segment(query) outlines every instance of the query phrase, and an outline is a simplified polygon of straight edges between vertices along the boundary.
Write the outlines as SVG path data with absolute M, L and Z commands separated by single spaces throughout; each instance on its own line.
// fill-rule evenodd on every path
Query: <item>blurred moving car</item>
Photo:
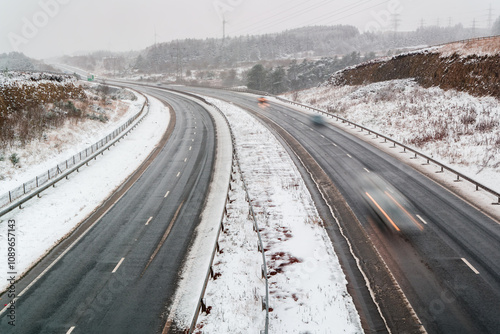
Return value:
M 392 230 L 399 232 L 416 230 L 423 231 L 424 227 L 417 219 L 414 213 L 415 209 L 408 199 L 389 183 L 375 173 L 371 172 L 363 175 L 361 178 L 358 186 L 364 199 L 381 220 Z
M 258 103 L 259 107 L 264 108 L 268 107 L 269 105 L 269 104 L 266 98 L 262 96 L 258 98 Z
M 323 126 L 325 123 L 324 117 L 322 115 L 318 114 L 312 114 L 310 118 L 312 123 L 317 126 Z

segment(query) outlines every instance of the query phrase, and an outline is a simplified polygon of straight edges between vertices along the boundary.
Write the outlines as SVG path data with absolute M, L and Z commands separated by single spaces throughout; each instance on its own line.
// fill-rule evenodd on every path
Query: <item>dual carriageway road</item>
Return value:
M 272 103 L 265 109 L 258 108 L 255 96 L 219 90 L 175 87 L 188 91 L 227 100 L 246 109 L 264 122 L 281 137 L 300 166 L 300 146 L 314 161 L 301 168 L 312 192 L 348 278 L 349 286 L 367 332 L 386 332 L 388 327 L 394 332 L 418 329 L 418 321 L 428 333 L 495 333 L 500 329 L 500 227 L 499 223 L 405 164 L 352 135 L 330 125 L 313 127 L 308 116 L 282 104 Z M 18 301 L 19 321 L 15 333 L 115 333 L 161 332 L 165 322 L 165 314 L 174 291 L 178 273 L 198 222 L 211 177 L 216 141 L 214 125 L 208 113 L 200 104 L 166 91 L 143 87 L 144 92 L 169 102 L 175 112 L 175 126 L 168 140 L 149 167 L 114 206 L 39 280 Z M 373 212 L 359 192 L 359 179 L 365 173 L 374 173 L 387 180 L 410 200 L 421 228 L 396 232 L 387 227 Z M 336 209 L 339 227 L 331 216 L 331 208 L 316 186 L 314 168 L 321 170 L 323 181 L 332 183 L 325 188 L 335 189 L 342 197 L 334 200 L 345 202 L 344 210 Z M 377 280 L 377 271 L 370 267 L 371 259 L 389 269 L 388 277 L 396 280 Z M 409 301 L 418 318 L 408 319 L 412 312 L 401 312 L 405 298 Z M 343 240 L 342 229 L 349 233 L 350 226 L 355 226 L 350 246 Z M 35 270 L 18 283 L 27 287 L 35 278 Z M 371 243 L 378 254 L 366 254 L 367 250 L 356 244 Z M 0 325 L 1 333 L 10 331 L 4 316 Z M 359 257 L 360 263 L 356 263 L 353 253 Z M 48 265 L 50 256 L 40 266 Z

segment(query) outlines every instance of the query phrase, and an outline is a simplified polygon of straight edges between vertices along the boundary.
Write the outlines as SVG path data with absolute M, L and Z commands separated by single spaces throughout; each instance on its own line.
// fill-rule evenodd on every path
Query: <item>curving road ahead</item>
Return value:
M 276 132 L 283 130 L 293 137 L 313 158 L 333 183 L 357 217 L 353 219 L 347 214 L 338 218 L 347 230 L 359 223 L 383 259 L 413 308 L 426 331 L 430 333 L 499 333 L 500 326 L 500 223 L 485 215 L 477 209 L 410 167 L 367 143 L 333 126 L 315 127 L 308 116 L 287 106 L 273 103 L 266 109 L 257 108 L 256 96 L 219 90 L 185 87 L 184 90 L 227 100 L 243 107 L 262 119 Z M 391 231 L 373 212 L 363 199 L 357 187 L 360 178 L 366 173 L 375 173 L 388 181 L 414 203 L 413 210 L 422 229 L 404 229 L 400 232 Z M 377 313 L 354 265 L 341 242 L 333 222 L 329 220 L 327 227 L 343 265 L 348 274 L 352 293 L 367 332 L 385 332 L 386 328 Z M 394 333 L 405 331 L 408 319 L 397 319 L 399 305 L 383 301 L 398 293 L 397 289 L 389 290 L 376 284 L 375 277 L 368 277 L 376 294 L 378 290 L 382 291 L 378 297 L 385 320 Z M 368 266 L 369 258 L 361 255 L 361 266 Z M 355 244 L 364 240 L 350 240 Z
M 19 291 L 32 284 L 28 290 L 16 301 L 16 327 L 8 326 L 5 312 L 0 318 L 0 333 L 125 333 L 161 333 L 166 320 L 166 311 L 175 288 L 179 270 L 191 241 L 204 203 L 211 176 L 215 153 L 215 132 L 212 120 L 205 109 L 191 100 L 166 92 L 149 92 L 154 96 L 168 101 L 175 111 L 175 116 L 170 120 L 176 122 L 165 145 L 159 148 L 155 159 L 131 187 L 76 243 L 40 279 L 35 280 L 39 273 L 63 252 L 62 246 L 56 249 L 16 286 Z

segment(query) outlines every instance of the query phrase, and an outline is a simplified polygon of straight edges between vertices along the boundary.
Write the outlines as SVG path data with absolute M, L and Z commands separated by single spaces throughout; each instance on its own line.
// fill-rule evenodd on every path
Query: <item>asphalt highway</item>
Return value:
M 289 107 L 274 103 L 264 109 L 257 107 L 257 96 L 213 89 L 191 88 L 181 88 L 189 91 L 220 98 L 244 107 L 278 125 L 294 137 L 320 165 L 343 196 L 394 276 L 427 332 L 432 333 L 499 333 L 500 326 L 500 224 L 460 198 L 407 165 L 354 136 L 331 125 L 319 127 L 313 125 L 310 117 Z M 411 204 L 408 209 L 417 222 L 412 226 L 402 226 L 399 231 L 395 231 L 376 215 L 364 199 L 361 191 L 364 175 L 370 173 L 380 176 L 405 196 Z M 362 314 L 367 320 L 368 332 L 385 332 L 374 315 Z M 390 318 L 392 310 L 386 309 L 384 313 Z M 391 329 L 396 332 L 400 332 L 397 327 Z M 364 308 L 357 304 L 359 310 Z
M 175 111 L 175 127 L 165 145 L 151 164 L 119 201 L 54 265 L 16 301 L 16 327 L 8 326 L 5 312 L 0 318 L 0 333 L 64 333 L 161 333 L 166 320 L 166 312 L 176 286 L 180 268 L 198 222 L 210 181 L 215 154 L 215 133 L 212 119 L 204 108 L 190 100 L 167 92 L 151 91 L 151 95 L 168 101 Z M 19 290 L 33 282 L 34 275 L 29 275 L 17 285 Z

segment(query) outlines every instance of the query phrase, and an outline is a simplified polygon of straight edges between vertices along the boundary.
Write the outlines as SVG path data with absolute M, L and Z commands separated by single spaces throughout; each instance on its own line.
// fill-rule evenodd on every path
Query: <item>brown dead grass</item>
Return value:
M 456 53 L 462 55 L 472 55 L 476 54 L 489 55 L 496 55 L 500 54 L 500 36 L 496 36 L 487 39 L 473 40 L 462 42 L 451 43 L 444 46 L 439 49 L 440 53 L 446 56 L 449 56 Z
M 482 54 L 477 50 L 478 54 L 460 55 L 458 51 L 448 56 L 435 52 L 423 52 L 399 55 L 385 61 L 365 63 L 359 66 L 336 73 L 330 80 L 330 84 L 339 86 L 348 85 L 352 86 L 391 80 L 412 78 L 422 86 L 426 88 L 437 86 L 445 90 L 452 89 L 465 92 L 477 96 L 493 96 L 500 99 L 500 53 L 490 54 Z M 495 50 L 499 48 L 500 39 L 494 39 L 470 42 L 469 49 L 479 48 L 479 50 Z M 460 46 L 445 46 L 451 51 Z
M 54 82 L 50 81 L 38 82 L 36 85 L 29 81 L 16 82 L 15 84 L 0 86 L 0 145 L 2 149 L 12 145 L 17 142 L 24 146 L 32 140 L 42 136 L 44 129 L 51 127 L 57 127 L 64 123 L 64 119 L 71 119 L 76 120 L 84 116 L 80 109 L 74 107 L 74 103 L 69 101 L 82 101 L 86 100 L 86 95 L 82 87 L 76 85 L 72 82 L 61 82 L 55 79 Z M 48 107 L 58 105 L 59 109 L 55 110 Z

